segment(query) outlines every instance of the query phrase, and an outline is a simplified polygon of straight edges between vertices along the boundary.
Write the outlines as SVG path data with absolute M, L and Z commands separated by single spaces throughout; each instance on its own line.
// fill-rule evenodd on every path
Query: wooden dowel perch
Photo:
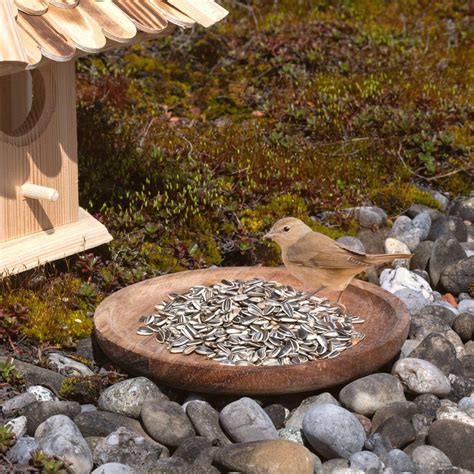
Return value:
M 53 202 L 58 200 L 59 194 L 57 190 L 53 188 L 37 185 L 29 183 L 26 183 L 21 186 L 23 196 L 26 198 L 51 201 Z

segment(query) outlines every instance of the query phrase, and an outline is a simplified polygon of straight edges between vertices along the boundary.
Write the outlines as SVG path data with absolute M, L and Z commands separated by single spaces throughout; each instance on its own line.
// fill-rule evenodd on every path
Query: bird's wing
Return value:
M 366 256 L 363 252 L 355 251 L 344 246 L 339 245 L 333 240 L 325 235 L 313 232 L 308 232 L 294 244 L 288 247 L 287 252 L 287 257 L 290 262 L 301 266 L 317 268 L 362 268 L 367 267 L 371 264 L 366 261 Z

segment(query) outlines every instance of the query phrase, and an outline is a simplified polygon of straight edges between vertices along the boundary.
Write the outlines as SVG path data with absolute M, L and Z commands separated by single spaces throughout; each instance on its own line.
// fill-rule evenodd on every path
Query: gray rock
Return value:
M 463 313 L 465 312 L 469 313 L 474 314 L 474 299 L 464 299 L 458 303 L 458 309 L 459 313 Z
M 398 449 L 394 449 L 381 456 L 382 461 L 386 468 L 392 469 L 394 473 L 404 472 L 405 473 L 415 473 L 416 468 L 412 460 L 407 454 L 402 451 Z
M 412 220 L 407 216 L 402 215 L 397 218 L 394 223 L 390 231 L 389 236 L 401 240 L 400 236 L 413 229 L 414 227 Z
M 336 242 L 354 250 L 362 252 L 366 252 L 365 248 L 362 242 L 358 238 L 350 236 L 344 236 L 337 239 L 336 238 Z
M 413 269 L 415 270 L 410 270 L 414 273 L 422 278 L 430 284 L 430 279 L 429 275 L 427 271 L 418 269 Z
M 464 313 L 464 312 L 458 316 L 453 323 L 453 327 L 454 331 L 458 334 L 463 342 L 467 342 L 473 339 L 474 331 L 474 313 Z
M 469 378 L 474 379 L 474 355 L 466 354 L 461 360 L 461 376 Z
M 344 408 L 331 404 L 322 404 L 311 407 L 304 416 L 303 423 L 303 432 L 306 438 L 318 455 L 321 455 L 327 459 L 337 457 L 341 457 L 347 459 L 353 454 L 362 450 L 366 437 L 363 427 L 354 415 Z
M 35 385 L 27 387 L 27 392 L 30 393 L 34 395 L 37 401 L 41 402 L 50 401 L 57 401 L 58 399 L 54 393 L 49 389 L 40 385 Z
M 442 274 L 446 267 L 458 261 L 466 258 L 466 253 L 458 241 L 450 233 L 437 239 L 434 243 L 429 262 L 429 272 L 432 284 L 437 286 Z
M 410 358 L 406 358 L 396 362 L 392 369 L 392 373 L 399 377 L 404 386 L 410 391 L 417 394 L 430 393 L 441 396 L 449 394 L 451 390 L 451 386 L 446 376 L 435 366 L 429 362 L 421 359 Z
M 474 355 L 474 340 L 473 340 L 466 342 L 466 344 L 464 346 L 465 350 L 465 354 L 472 355 Z
M 206 402 L 207 401 L 206 398 L 202 395 L 198 393 L 191 393 L 185 400 L 182 404 L 182 407 L 185 412 L 186 412 L 187 406 L 191 401 L 202 401 Z
M 418 413 L 419 410 L 417 405 L 413 402 L 407 401 L 397 401 L 399 402 L 394 402 L 379 408 L 375 413 L 372 419 L 372 430 L 376 432 L 378 428 L 384 421 L 393 416 L 399 416 L 403 417 L 408 420 L 410 420 L 414 414 Z
M 217 450 L 214 457 L 214 463 L 225 472 L 232 471 L 236 471 L 246 473 L 261 473 L 284 474 L 292 473 L 305 474 L 313 474 L 315 463 L 312 453 L 306 448 L 297 444 L 282 440 L 266 440 L 243 443 L 239 443 L 222 447 Z
M 47 361 L 48 365 L 51 369 L 55 370 L 61 374 L 68 376 L 91 376 L 95 373 L 88 367 L 84 364 L 58 353 L 50 353 L 47 357 Z
M 416 414 L 412 416 L 411 422 L 417 436 L 427 436 L 429 428 L 433 421 L 432 417 L 421 414 Z
M 444 195 L 437 191 L 435 191 L 431 193 L 432 195 L 440 205 L 441 210 L 445 211 L 446 210 L 447 210 L 449 203 L 449 199 Z
M 429 213 L 427 212 L 423 212 L 419 214 L 412 220 L 412 222 L 414 227 L 419 229 L 422 231 L 420 236 L 420 240 L 422 241 L 426 240 L 429 234 L 431 226 L 431 218 Z
M 420 340 L 407 339 L 403 344 L 400 350 L 400 354 L 399 359 L 405 358 L 410 356 L 410 355 L 413 351 L 421 342 Z
M 132 468 L 139 474 L 147 474 L 151 472 L 160 458 L 162 451 L 158 445 L 147 442 L 143 437 L 132 431 L 124 427 L 120 427 L 116 431 L 111 433 L 96 444 L 93 455 L 94 464 L 100 465 L 108 463 L 117 463 L 124 464 Z
M 35 438 L 40 449 L 50 456 L 57 456 L 71 464 L 71 469 L 74 473 L 81 474 L 88 474 L 91 472 L 93 465 L 91 452 L 87 443 L 81 434 L 78 428 L 71 419 L 63 415 L 56 415 L 49 418 L 37 427 Z
M 460 293 L 458 296 L 458 303 L 462 302 L 464 300 L 470 300 L 471 298 L 469 294 L 467 293 Z
M 178 403 L 165 400 L 148 400 L 143 403 L 141 414 L 141 418 L 145 428 L 152 438 L 161 443 L 167 446 L 177 446 L 185 439 L 195 435 L 195 431 L 191 422 L 181 407 Z
M 12 463 L 21 466 L 27 465 L 34 451 L 38 450 L 39 446 L 34 437 L 24 436 L 18 439 L 14 445 L 6 454 L 7 459 Z
M 384 438 L 389 441 L 389 442 L 393 448 L 403 448 L 411 442 L 415 440 L 416 436 L 416 433 L 411 422 L 404 417 L 395 415 L 386 419 L 378 426 L 377 431 Z
M 321 473 L 322 474 L 341 474 L 346 473 L 349 468 L 349 462 L 347 459 L 339 458 L 335 458 L 329 460 L 322 463 L 322 469 L 317 474 Z M 358 470 L 356 474 L 359 474 Z
M 413 252 L 414 254 L 410 261 L 410 269 L 412 270 L 417 269 L 422 270 L 426 270 L 428 266 L 429 259 L 430 259 L 434 242 L 430 241 L 424 241 L 417 246 Z
M 214 445 L 221 446 L 232 443 L 230 441 L 222 430 L 219 423 L 219 414 L 207 401 L 194 400 L 187 403 L 186 409 L 186 413 L 194 426 L 197 433 L 201 436 L 205 438 Z
M 431 333 L 424 339 L 421 342 L 413 351 L 410 355 L 410 357 L 415 358 L 422 359 L 432 363 L 447 375 L 451 372 L 457 360 L 455 348 L 449 340 L 439 333 Z
M 456 421 L 448 420 L 438 420 L 431 425 L 428 436 L 428 442 L 433 446 L 437 448 L 443 452 L 455 466 L 474 471 L 474 427 L 467 424 Z
M 474 419 L 469 414 L 462 410 L 461 411 L 455 403 L 453 406 L 446 405 L 439 408 L 437 412 L 436 416 L 438 420 L 452 420 L 467 424 L 474 427 Z
M 430 312 L 422 312 L 431 305 L 427 306 L 417 313 L 412 313 L 411 318 L 409 334 L 409 337 L 421 341 L 431 333 L 435 332 L 444 334 L 451 329 L 447 320 L 436 314 L 430 314 Z
M 437 411 L 441 405 L 440 401 L 437 396 L 429 393 L 423 394 L 416 397 L 413 401 L 417 406 L 419 413 L 434 419 Z
M 410 271 L 404 268 L 398 268 L 396 269 L 384 269 L 380 276 L 380 283 L 382 288 L 392 293 L 405 289 L 410 289 L 422 294 L 422 296 L 430 301 L 433 301 L 432 290 L 429 284 L 422 278 Z
M 213 452 L 216 448 L 212 447 L 211 443 L 206 438 L 198 436 L 190 437 L 182 441 L 173 454 L 172 458 L 180 458 L 187 464 L 191 465 L 195 464 L 202 465 L 210 465 L 213 460 Z
M 384 454 L 388 453 L 393 447 L 388 439 L 387 439 L 377 432 L 375 432 L 368 436 L 364 444 L 364 447 L 369 450 L 372 451 L 380 457 Z
M 474 223 L 474 197 L 470 195 L 470 197 L 460 200 L 454 203 L 454 205 L 450 208 L 449 213 L 451 215 L 455 215 L 459 217 L 464 220 L 467 220 Z
M 11 419 L 6 423 L 6 426 L 8 426 L 17 439 L 22 437 L 26 434 L 26 430 L 27 420 L 25 416 L 19 416 L 19 417 Z
M 385 253 L 389 254 L 404 253 L 409 254 L 410 250 L 406 244 L 392 237 L 386 239 L 384 243 L 384 247 Z M 402 266 L 409 269 L 410 261 L 406 259 L 398 259 L 393 261 L 393 266 L 395 267 Z
M 91 404 L 84 404 L 80 406 L 81 413 L 86 412 L 93 412 L 97 411 L 97 407 L 95 405 Z
M 429 240 L 436 241 L 440 237 L 445 235 L 450 234 L 454 235 L 459 242 L 463 242 L 467 241 L 467 229 L 465 224 L 461 218 L 454 216 L 444 217 L 446 216 L 441 216 L 432 224 L 428 238 Z
M 351 469 L 360 470 L 364 472 L 377 472 L 382 470 L 383 466 L 382 462 L 377 455 L 372 452 L 368 451 L 361 451 L 351 455 L 349 459 L 349 464 Z
M 409 217 L 413 219 L 414 218 L 419 214 L 423 212 L 427 212 L 430 215 L 432 222 L 438 219 L 438 218 L 443 215 L 437 210 L 421 204 L 412 204 L 406 213 Z
M 236 442 L 246 442 L 264 440 L 278 439 L 278 433 L 270 418 L 264 410 L 251 398 L 244 397 L 225 406 L 220 413 L 220 423 L 229 436 Z
M 448 380 L 451 385 L 451 393 L 446 397 L 457 403 L 458 401 L 467 396 L 470 396 L 474 390 L 474 379 L 469 378 L 453 374 L 448 374 Z
M 64 415 L 72 419 L 81 412 L 79 403 L 72 401 L 46 401 L 42 402 L 35 402 L 26 406 L 21 410 L 21 414 L 28 418 L 27 429 L 28 434 L 32 436 L 35 432 L 40 424 L 49 418 L 55 415 Z
M 283 405 L 279 404 L 271 404 L 263 408 L 272 421 L 276 429 L 278 430 L 284 427 L 285 422 L 287 415 L 289 412 Z
M 411 456 L 414 464 L 417 471 L 424 472 L 435 472 L 440 469 L 449 468 L 452 466 L 450 459 L 440 450 L 433 446 L 419 446 L 414 449 Z
M 2 411 L 4 416 L 8 418 L 15 416 L 21 411 L 21 409 L 32 403 L 36 402 L 36 398 L 34 394 L 26 392 L 7 400 L 2 403 Z
M 301 429 L 297 428 L 290 427 L 286 427 L 279 430 L 278 429 L 279 439 L 285 440 L 304 445 L 303 434 Z
M 358 221 L 362 227 L 366 227 L 379 226 L 385 223 L 387 219 L 387 214 L 380 208 L 373 206 L 360 206 L 362 207 L 349 208 L 344 210 L 346 213 L 353 214 Z
M 462 242 L 461 245 L 464 250 L 465 250 L 467 258 L 468 257 L 474 256 L 474 242 L 470 241 L 472 242 Z
M 474 280 L 474 255 L 446 266 L 442 272 L 440 279 L 440 284 L 446 291 L 456 295 L 463 292 L 468 292 L 470 286 Z
M 428 305 L 432 302 L 432 298 L 425 298 L 422 293 L 411 289 L 405 288 L 400 290 L 395 291 L 394 295 L 403 301 L 407 307 L 409 312 L 412 316 L 420 312 L 424 307 Z
M 339 398 L 343 405 L 350 410 L 363 415 L 372 415 L 377 410 L 382 407 L 398 401 L 405 401 L 403 387 L 398 378 L 390 374 L 376 373 L 364 377 L 351 382 L 342 389 L 339 394 Z
M 290 428 L 294 428 L 301 429 L 302 427 L 303 419 L 306 413 L 310 408 L 314 406 L 329 403 L 340 407 L 340 403 L 328 392 L 324 392 L 318 395 L 309 397 L 303 400 L 300 404 L 290 415 L 285 424 L 285 427 Z
M 423 230 L 419 228 L 413 228 L 398 236 L 398 240 L 406 244 L 410 251 L 414 251 L 420 243 L 422 239 Z
M 441 318 L 450 328 L 454 322 L 458 315 L 455 308 L 450 305 L 441 304 L 437 302 L 427 306 L 420 312 L 420 316 L 426 315 L 435 316 Z
M 95 469 L 91 474 L 137 474 L 136 470 L 124 464 L 112 462 L 113 463 L 107 463 L 100 466 Z
M 144 377 L 137 377 L 119 382 L 109 387 L 102 392 L 98 401 L 98 407 L 103 410 L 108 411 L 128 416 L 135 418 L 139 418 L 142 406 L 145 400 L 167 400 L 167 398 L 153 382 Z
M 458 403 L 458 408 L 466 413 L 471 417 L 474 418 L 474 397 L 463 397 Z

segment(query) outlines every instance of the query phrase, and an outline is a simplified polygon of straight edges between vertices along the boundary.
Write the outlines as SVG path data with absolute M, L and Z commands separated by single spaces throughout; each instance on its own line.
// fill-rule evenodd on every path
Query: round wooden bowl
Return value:
M 259 267 L 230 267 L 181 272 L 158 277 L 129 286 L 107 297 L 97 308 L 94 319 L 97 338 L 104 352 L 118 365 L 136 374 L 140 374 L 172 387 L 200 392 L 234 394 L 280 394 L 317 390 L 347 382 L 375 371 L 393 358 L 399 351 L 406 338 L 409 327 L 409 314 L 407 308 L 398 298 L 374 285 L 356 280 L 344 292 L 342 300 L 350 314 L 355 314 L 364 318 L 365 322 L 356 328 L 365 334 L 365 339 L 336 358 L 283 366 L 240 366 L 224 365 L 196 354 L 186 355 L 170 353 L 163 344 L 159 344 L 153 336 L 140 336 L 136 334 L 137 328 L 144 323 L 138 323 L 139 316 L 153 314 L 155 305 L 166 298 L 170 292 L 183 293 L 196 284 L 207 285 L 226 279 L 248 280 L 256 277 L 291 285 L 299 290 L 310 290 L 289 274 L 285 268 Z M 334 296 L 329 293 L 324 296 Z

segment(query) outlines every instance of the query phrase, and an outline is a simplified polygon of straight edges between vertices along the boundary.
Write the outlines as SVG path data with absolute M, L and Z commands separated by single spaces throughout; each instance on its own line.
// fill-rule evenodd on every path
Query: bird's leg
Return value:
M 308 299 L 310 298 L 327 287 L 326 285 L 322 285 L 314 291 L 312 292 L 308 292 L 306 295 Z
M 342 291 L 340 291 L 337 299 L 335 303 L 335 306 L 337 306 L 345 313 L 347 313 L 347 309 L 346 309 L 345 305 L 340 302 L 342 295 L 344 291 L 343 289 Z

